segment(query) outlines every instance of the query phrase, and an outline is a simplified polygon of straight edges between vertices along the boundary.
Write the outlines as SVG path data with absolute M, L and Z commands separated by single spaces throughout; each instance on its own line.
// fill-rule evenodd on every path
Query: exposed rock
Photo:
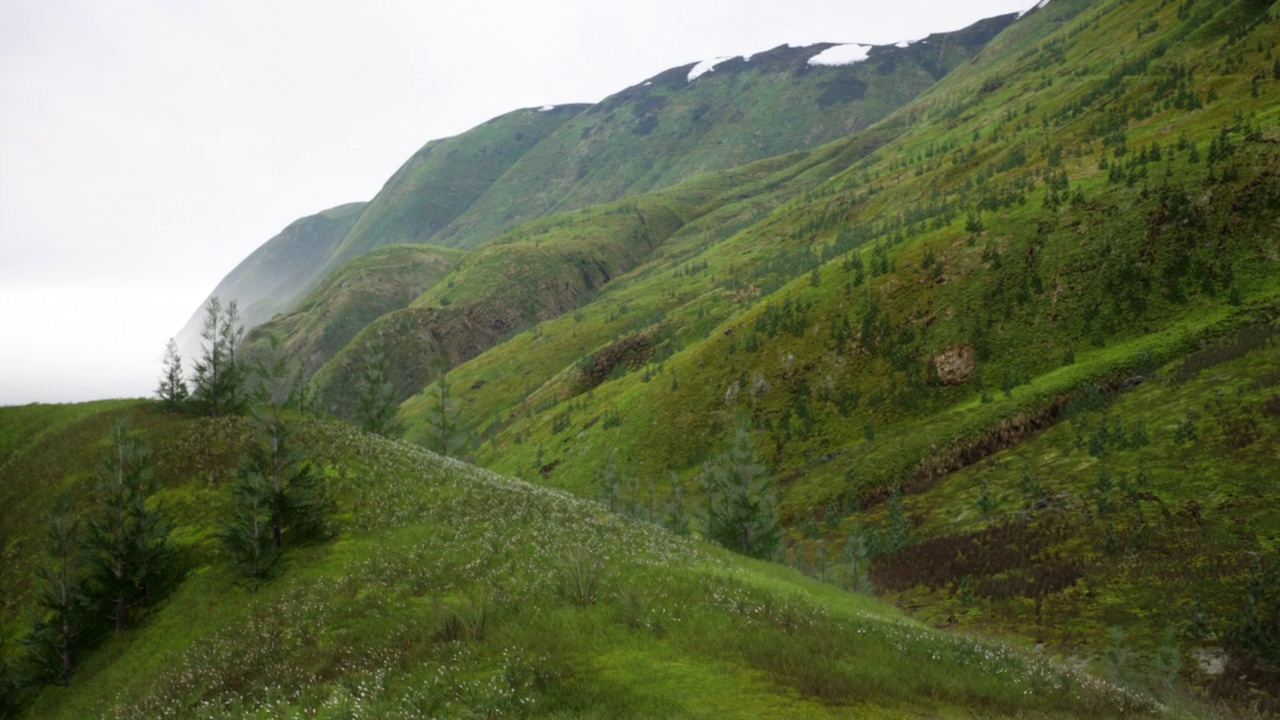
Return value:
M 1141 384 L 1145 381 L 1145 377 L 1141 375 L 1137 375 L 1121 381 L 1120 390 L 1128 390 Z
M 938 380 L 944 385 L 957 385 L 965 383 L 972 378 L 975 368 L 975 352 L 973 346 L 966 344 L 948 346 L 932 359 L 937 370 Z

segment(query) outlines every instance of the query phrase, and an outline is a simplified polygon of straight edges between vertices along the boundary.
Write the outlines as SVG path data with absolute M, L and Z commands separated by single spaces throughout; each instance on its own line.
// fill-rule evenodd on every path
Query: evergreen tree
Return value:
M 65 686 L 69 685 L 73 669 L 74 655 L 79 651 L 89 603 L 84 584 L 84 572 L 79 560 L 78 545 L 80 528 L 64 500 L 49 519 L 47 536 L 43 556 L 38 567 L 35 594 L 37 609 L 29 618 L 30 629 L 23 641 L 28 649 L 27 658 L 31 678 Z
M 280 553 L 272 537 L 274 511 L 272 490 L 266 476 L 247 463 L 240 466 L 233 477 L 230 489 L 233 501 L 232 518 L 221 523 L 220 538 L 231 557 L 234 569 L 246 579 L 246 586 L 254 593 L 266 579 L 270 579 L 278 572 Z
M 456 402 L 451 395 L 451 386 L 447 379 L 447 370 L 441 369 L 429 392 L 433 401 L 427 419 L 429 434 L 427 438 L 429 448 L 440 455 L 447 456 L 459 456 L 464 452 L 468 443 L 458 427 Z
M 151 470 L 149 450 L 140 442 L 128 436 L 128 425 L 120 422 L 109 433 L 110 450 L 104 455 L 97 477 L 98 507 L 89 524 L 85 547 L 91 570 L 91 581 L 95 598 L 106 603 L 116 633 L 127 629 L 129 609 L 146 599 L 157 578 L 165 572 L 172 554 L 167 542 L 170 526 L 159 511 L 147 508 L 147 499 L 157 490 L 157 483 Z
M 909 522 L 905 514 L 902 500 L 903 496 L 900 484 L 895 483 L 890 493 L 889 515 L 888 522 L 880 549 L 882 553 L 888 556 L 894 556 L 901 552 L 910 543 Z
M 848 534 L 845 541 L 844 555 L 845 561 L 845 585 L 849 590 L 860 593 L 870 595 L 874 595 L 874 586 L 869 575 L 870 561 L 870 554 L 861 531 L 856 529 Z
M 217 297 L 212 297 L 206 307 L 206 315 L 201 333 L 202 341 L 202 356 L 196 363 L 191 397 L 201 411 L 213 416 L 238 413 L 244 405 L 245 371 L 238 354 L 244 331 L 240 323 L 236 302 L 231 300 L 224 309 Z
M 732 446 L 717 462 L 708 467 L 704 479 L 706 496 L 706 515 L 703 519 L 706 539 L 751 557 L 770 558 L 776 554 L 781 544 L 781 533 L 773 490 L 765 467 L 757 461 L 750 435 L 746 427 L 741 427 L 737 432 Z
M 272 544 L 277 551 L 284 546 L 286 532 L 298 541 L 305 542 L 324 533 L 324 513 L 327 507 L 319 477 L 306 459 L 294 449 L 290 440 L 291 429 L 285 419 L 285 410 L 291 399 L 293 386 L 288 360 L 282 350 L 277 336 L 267 336 L 267 355 L 252 368 L 256 383 L 252 415 L 256 438 L 244 462 L 244 474 L 258 474 L 265 480 L 270 490 L 270 521 Z
M 376 337 L 366 343 L 364 370 L 358 384 L 360 396 L 357 411 L 357 418 L 361 427 L 367 431 L 387 437 L 399 436 L 403 431 L 403 427 L 397 418 L 396 391 L 389 379 L 389 370 L 388 361 L 380 339 Z
M 163 362 L 163 369 L 156 395 L 161 405 L 166 411 L 175 412 L 181 409 L 189 397 L 189 391 L 185 378 L 182 366 L 182 359 L 174 339 L 170 338 L 166 346 Z
M 663 507 L 663 525 L 677 535 L 688 535 L 690 530 L 684 482 L 674 470 L 671 474 L 671 487 Z
M 620 482 L 616 465 L 616 452 L 611 451 L 597 479 L 597 500 L 608 510 L 615 513 L 619 512 L 620 504 Z

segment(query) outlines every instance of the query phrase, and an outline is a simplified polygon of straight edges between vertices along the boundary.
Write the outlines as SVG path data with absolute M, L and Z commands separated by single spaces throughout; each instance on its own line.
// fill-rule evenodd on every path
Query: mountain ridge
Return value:
M 381 244 L 415 242 L 472 248 L 523 220 L 660 188 L 707 170 L 722 169 L 826 142 L 868 124 L 934 82 L 938 76 L 961 64 L 1014 15 L 982 20 L 960 31 L 934 34 L 906 48 L 879 45 L 864 62 L 832 67 L 810 67 L 806 61 L 833 43 L 797 48 L 782 46 L 751 56 L 756 65 L 738 59 L 694 83 L 686 79 L 692 64 L 670 69 L 594 104 L 511 111 L 452 138 L 430 141 L 395 172 L 338 242 L 318 249 L 275 299 L 245 316 L 250 327 L 292 307 L 339 265 Z M 223 301 L 238 300 L 242 312 L 259 299 L 252 294 L 239 297 L 236 278 L 253 267 L 242 263 L 215 289 Z M 184 352 L 194 356 L 203 309 L 198 309 L 182 331 Z M 767 91 L 783 97 L 768 99 L 755 111 L 735 105 L 741 95 Z M 613 141 L 625 142 L 621 149 L 601 150 Z M 931 40 L 940 48 L 936 56 L 928 45 Z M 660 151 L 650 147 L 659 140 L 665 144 Z

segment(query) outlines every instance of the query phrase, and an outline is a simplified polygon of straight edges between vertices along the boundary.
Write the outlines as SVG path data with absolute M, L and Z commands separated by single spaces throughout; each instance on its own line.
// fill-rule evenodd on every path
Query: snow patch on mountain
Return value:
M 873 45 L 846 44 L 831 47 L 809 58 L 807 64 L 821 66 L 834 66 L 847 65 L 865 61 Z
M 705 73 L 714 71 L 715 66 L 736 56 L 725 56 L 702 61 L 696 64 L 688 73 L 687 80 L 691 82 Z
M 1030 8 L 1019 13 L 1017 17 L 1021 18 L 1033 9 L 1041 9 L 1049 4 L 1050 0 L 1041 0 L 1032 8 Z

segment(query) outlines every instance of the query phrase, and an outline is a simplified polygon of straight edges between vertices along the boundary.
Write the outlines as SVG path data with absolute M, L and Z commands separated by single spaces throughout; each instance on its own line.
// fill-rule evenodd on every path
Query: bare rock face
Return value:
M 970 344 L 948 345 L 943 351 L 933 358 L 933 362 L 937 370 L 939 381 L 944 385 L 957 385 L 965 383 L 973 377 L 975 366 L 975 350 Z

